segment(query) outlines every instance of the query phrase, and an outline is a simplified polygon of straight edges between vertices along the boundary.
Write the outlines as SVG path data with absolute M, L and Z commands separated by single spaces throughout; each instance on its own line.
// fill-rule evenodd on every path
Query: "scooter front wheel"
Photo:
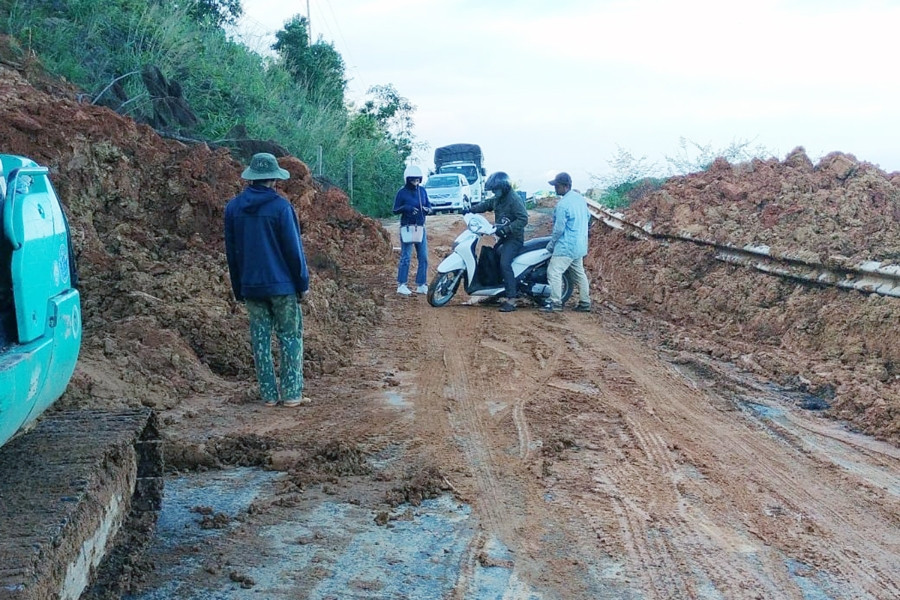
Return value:
M 445 305 L 452 299 L 456 292 L 462 279 L 463 273 L 463 269 L 456 270 L 438 274 L 431 283 L 429 287 L 427 297 L 429 304 L 435 307 L 440 307 Z

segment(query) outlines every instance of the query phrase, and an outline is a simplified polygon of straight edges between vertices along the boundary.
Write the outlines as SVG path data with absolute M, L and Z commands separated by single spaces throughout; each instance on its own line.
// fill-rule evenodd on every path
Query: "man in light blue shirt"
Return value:
M 569 174 L 563 172 L 547 183 L 554 186 L 556 194 L 560 198 L 554 210 L 554 223 L 550 241 L 546 247 L 552 254 L 548 267 L 547 277 L 551 292 L 551 296 L 542 309 L 546 312 L 557 312 L 562 310 L 562 278 L 568 271 L 570 283 L 573 279 L 579 290 L 579 301 L 574 310 L 580 312 L 590 312 L 591 306 L 589 283 L 583 265 L 583 257 L 587 255 L 588 247 L 588 227 L 590 216 L 584 197 L 572 189 L 572 180 Z

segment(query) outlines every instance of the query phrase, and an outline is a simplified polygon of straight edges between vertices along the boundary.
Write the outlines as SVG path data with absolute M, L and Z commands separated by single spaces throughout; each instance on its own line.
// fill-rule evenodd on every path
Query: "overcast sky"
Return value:
M 241 27 L 249 47 L 263 51 L 274 41 L 273 35 L 294 14 L 310 15 L 312 37 L 332 43 L 345 60 L 350 100 L 361 100 L 370 86 L 391 84 L 416 107 L 414 135 L 429 147 L 416 157 L 423 168 L 432 167 L 434 147 L 459 142 L 480 144 L 488 171 L 504 170 L 528 193 L 549 188 L 546 181 L 559 170 L 569 171 L 578 190 L 593 186 L 591 176 L 609 175 L 611 159 L 619 148 L 657 164 L 661 175 L 669 168 L 665 157 L 678 155 L 680 138 L 720 150 L 737 141 L 766 149 L 782 160 L 791 149 L 803 145 L 814 162 L 831 151 L 847 152 L 889 171 L 900 171 L 900 85 L 897 32 L 900 21 L 900 0 L 750 0 L 325 0 L 242 0 L 245 12 Z

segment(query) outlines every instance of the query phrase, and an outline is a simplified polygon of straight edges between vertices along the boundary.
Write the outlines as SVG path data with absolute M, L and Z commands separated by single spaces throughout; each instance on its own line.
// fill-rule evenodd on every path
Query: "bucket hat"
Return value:
M 276 157 L 272 154 L 268 153 L 256 153 L 252 158 L 249 165 L 242 173 L 241 178 L 248 180 L 270 180 L 274 179 L 285 180 L 290 178 L 290 173 L 286 170 L 279 167 Z

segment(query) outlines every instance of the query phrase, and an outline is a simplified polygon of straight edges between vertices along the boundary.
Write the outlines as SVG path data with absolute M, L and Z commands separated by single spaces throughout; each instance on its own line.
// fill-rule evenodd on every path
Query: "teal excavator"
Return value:
M 6 191 L 2 203 L 2 239 L 0 243 L 0 447 L 19 430 L 32 422 L 62 395 L 74 371 L 81 343 L 82 327 L 80 300 L 67 220 L 46 169 L 27 158 L 11 155 L 0 155 Z
M 123 592 L 117 569 L 128 562 L 127 555 L 140 549 L 135 532 L 146 538 L 156 519 L 162 496 L 162 456 L 156 417 L 150 409 L 96 410 L 46 410 L 62 396 L 75 370 L 82 339 L 82 316 L 69 225 L 47 169 L 22 156 L 0 154 L 0 326 L 0 598 L 14 600 L 33 600 L 120 597 Z

